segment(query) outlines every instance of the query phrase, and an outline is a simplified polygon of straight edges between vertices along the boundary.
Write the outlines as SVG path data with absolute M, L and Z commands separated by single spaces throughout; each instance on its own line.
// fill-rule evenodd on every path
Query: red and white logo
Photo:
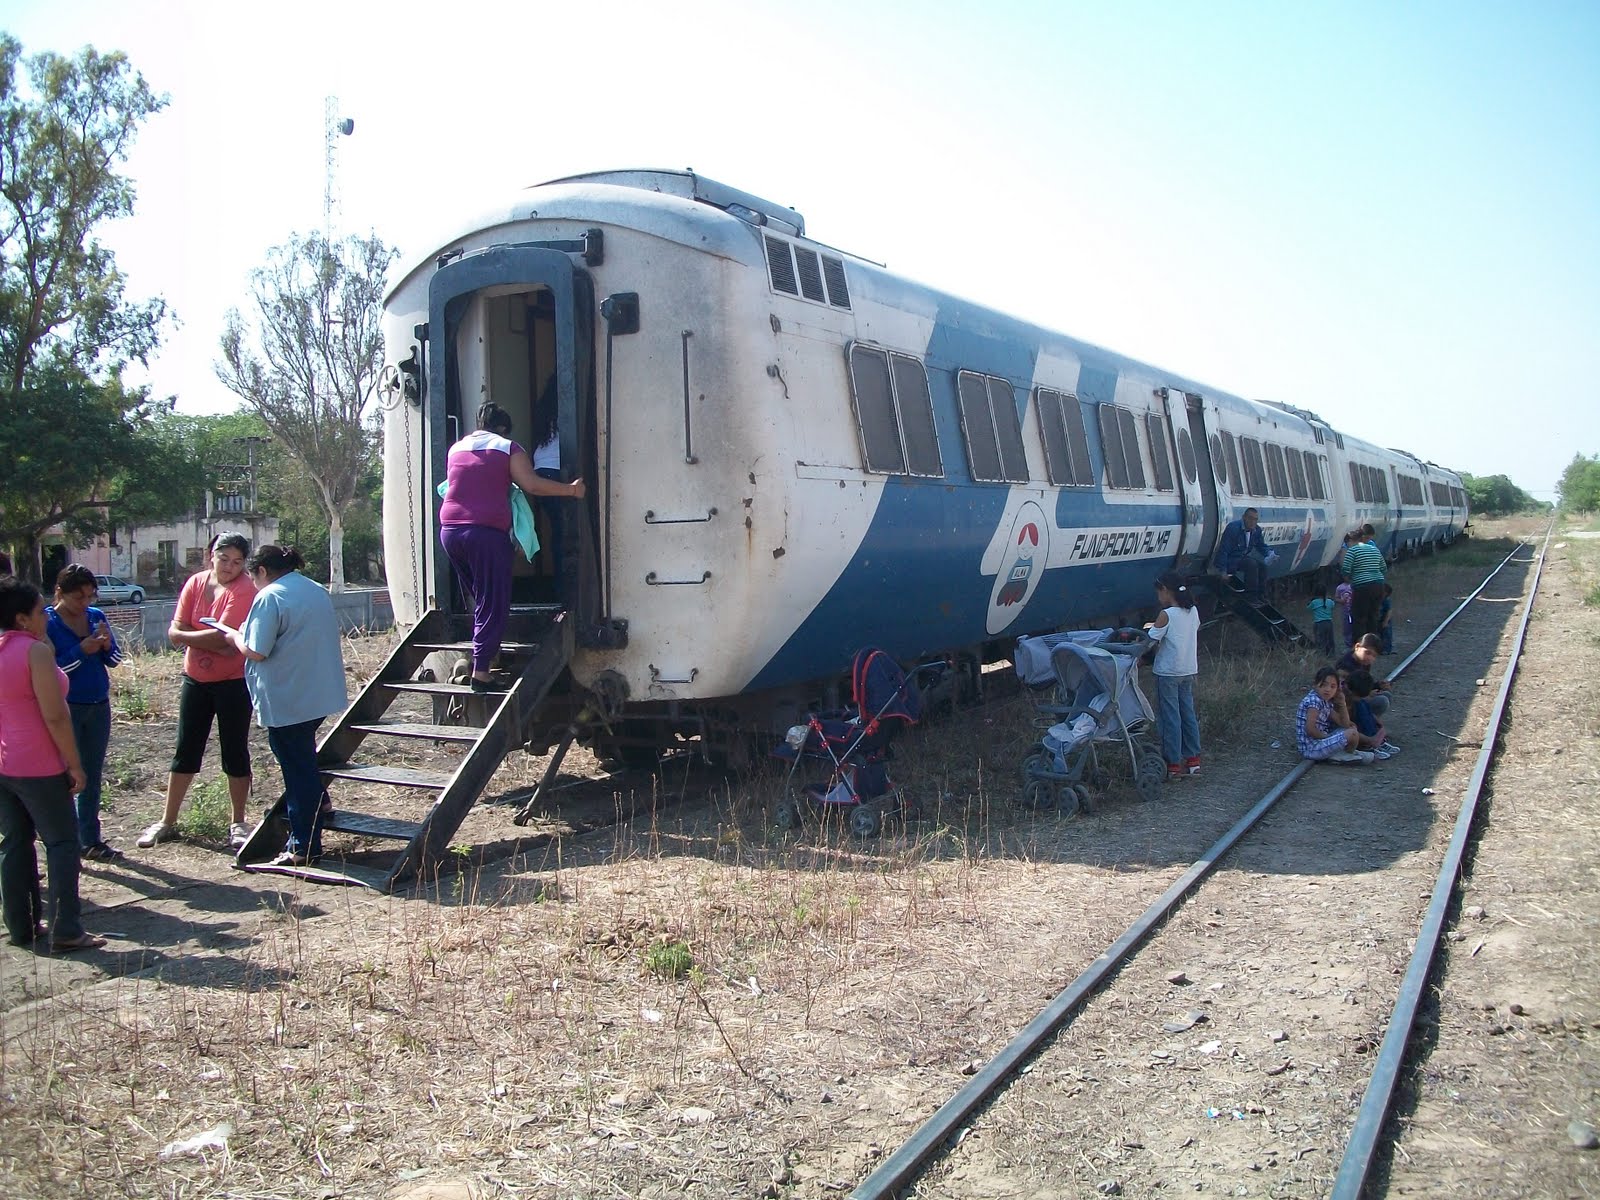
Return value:
M 1046 516 L 1037 502 L 1030 500 L 1020 505 L 1012 520 L 1009 535 L 1004 544 L 987 614 L 986 629 L 991 634 L 1000 633 L 1015 621 L 1035 592 L 1048 562 L 1049 526 Z

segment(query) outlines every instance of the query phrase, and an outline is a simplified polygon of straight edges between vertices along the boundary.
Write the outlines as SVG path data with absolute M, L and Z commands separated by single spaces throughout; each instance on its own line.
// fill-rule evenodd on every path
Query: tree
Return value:
M 1558 485 L 1559 502 L 1562 509 L 1571 512 L 1593 512 L 1600 508 L 1600 455 L 1588 456 L 1577 454 L 1564 471 Z
M 59 523 L 80 540 L 104 529 L 110 488 L 121 473 L 139 468 L 144 450 L 137 431 L 156 408 L 145 391 L 125 388 L 121 370 L 130 360 L 147 361 L 169 313 L 163 300 L 129 301 L 113 256 L 92 235 L 102 222 L 131 214 L 135 190 L 120 170 L 140 123 L 166 106 L 120 53 L 102 55 L 87 47 L 72 59 L 44 52 L 23 63 L 18 41 L 0 33 L 0 464 L 0 542 L 17 546 L 19 573 L 39 578 L 38 538 Z
M 385 272 L 397 254 L 374 235 L 333 244 L 317 233 L 275 249 L 252 277 L 253 321 L 247 321 L 237 309 L 230 311 L 221 345 L 223 358 L 216 368 L 218 379 L 256 411 L 283 448 L 306 468 L 328 522 L 330 591 L 344 590 L 343 536 L 346 514 L 360 493 L 371 450 L 361 419 L 382 367 L 381 308 Z
M 1504 474 L 1482 477 L 1463 474 L 1461 478 L 1472 513 L 1486 517 L 1538 510 L 1542 506 L 1528 493 L 1516 485 Z

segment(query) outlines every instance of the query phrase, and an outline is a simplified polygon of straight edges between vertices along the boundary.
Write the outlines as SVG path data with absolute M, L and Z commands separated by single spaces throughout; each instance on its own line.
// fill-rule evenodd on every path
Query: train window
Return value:
M 1114 488 L 1128 488 L 1128 478 L 1122 442 L 1122 434 L 1115 407 L 1101 403 L 1098 407 L 1098 419 L 1107 478 L 1107 486 Z
M 1354 462 L 1350 462 L 1349 469 L 1352 485 L 1353 499 L 1358 502 L 1364 502 L 1367 498 L 1365 492 L 1365 479 L 1360 465 Z
M 782 239 L 766 234 L 765 239 L 771 285 L 774 290 L 798 296 L 799 291 L 792 258 L 790 244 Z
M 1132 412 L 1118 407 L 1116 411 L 1121 428 L 1123 450 L 1126 458 L 1129 487 L 1142 490 L 1146 484 L 1138 425 Z
M 1177 446 L 1180 465 L 1186 479 L 1191 483 L 1197 482 L 1198 477 L 1197 462 L 1193 440 L 1188 429 L 1180 426 L 1177 432 Z
M 849 309 L 851 305 L 844 267 L 842 260 L 834 257 L 823 255 L 821 260 L 828 293 L 828 302 L 833 306 Z
M 1227 486 L 1230 480 L 1223 452 L 1222 440 L 1220 436 L 1214 433 L 1209 437 L 1209 445 L 1212 470 L 1221 484 Z
M 857 344 L 850 349 L 851 378 L 866 470 L 887 473 L 905 473 L 938 477 L 943 475 L 925 372 L 920 362 L 911 357 Z
M 1036 402 L 1045 454 L 1048 478 L 1056 486 L 1092 486 L 1094 480 L 1089 461 L 1081 405 L 1075 396 L 1039 387 L 1036 391 Z
M 1163 419 L 1162 415 L 1155 412 L 1148 412 L 1145 418 L 1146 430 L 1149 442 L 1154 478 L 1154 485 L 1157 490 L 1166 491 L 1174 491 L 1174 481 L 1162 423 Z
M 1264 448 L 1271 495 L 1277 498 L 1287 498 L 1290 493 L 1285 467 L 1283 448 L 1276 443 L 1265 443 Z
M 825 301 L 825 297 L 819 259 L 816 252 L 796 245 L 794 251 L 801 291 L 805 298 L 821 303 Z
M 959 409 L 968 452 L 969 468 L 974 482 L 1026 482 L 1028 478 L 1013 390 L 1008 381 L 963 370 L 958 375 Z
M 1387 471 L 1377 468 L 1372 468 L 1375 487 L 1379 501 L 1385 504 L 1389 504 L 1391 499 L 1389 491 Z
M 1249 494 L 1264 497 L 1269 494 L 1261 447 L 1261 443 L 1256 439 L 1240 437 L 1239 443 Z
M 1301 499 L 1309 498 L 1304 468 L 1304 461 L 1302 455 L 1292 447 L 1285 451 L 1291 493 L 1293 497 Z
M 1307 451 L 1305 455 L 1305 463 L 1308 486 L 1311 498 L 1319 500 L 1326 500 L 1326 491 L 1324 485 L 1320 457 L 1313 452 Z
M 894 390 L 906 454 L 908 474 L 932 477 L 943 477 L 944 473 L 925 368 L 920 361 L 907 355 L 893 354 L 891 358 Z
M 1225 450 L 1228 477 L 1233 490 L 1240 494 L 1248 494 L 1246 482 L 1240 468 L 1240 463 L 1237 451 L 1235 437 L 1230 433 L 1224 431 L 1221 436 Z

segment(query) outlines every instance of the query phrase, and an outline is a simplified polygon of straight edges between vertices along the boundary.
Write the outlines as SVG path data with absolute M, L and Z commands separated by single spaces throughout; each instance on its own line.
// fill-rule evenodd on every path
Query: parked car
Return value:
M 131 584 L 117 577 L 108 575 L 96 575 L 99 601 L 108 604 L 119 604 L 123 603 L 142 604 L 145 595 L 144 589 L 135 584 Z

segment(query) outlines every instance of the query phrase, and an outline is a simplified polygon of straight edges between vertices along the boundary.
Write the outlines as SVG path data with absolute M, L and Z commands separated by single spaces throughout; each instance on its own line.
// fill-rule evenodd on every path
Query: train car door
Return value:
M 1179 489 L 1183 513 L 1175 564 L 1181 574 L 1198 575 L 1206 572 L 1218 529 L 1218 498 L 1205 417 L 1203 397 L 1175 388 L 1161 388 L 1156 391 L 1165 403 L 1171 437 L 1177 452 Z
M 446 451 L 454 439 L 473 429 L 479 404 L 490 399 L 513 415 L 513 438 L 533 452 L 539 401 L 552 384 L 560 445 L 562 478 L 596 479 L 592 345 L 592 285 L 566 252 L 551 246 L 495 246 L 457 258 L 438 268 L 429 285 L 428 354 L 428 480 L 429 494 L 446 475 Z M 567 504 L 553 545 L 539 550 L 548 561 L 513 583 L 513 601 L 555 602 L 577 614 L 580 633 L 599 623 L 599 568 L 591 511 L 603 487 L 591 487 L 589 502 Z M 434 554 L 433 592 L 440 607 L 463 612 L 465 605 L 444 554 Z

